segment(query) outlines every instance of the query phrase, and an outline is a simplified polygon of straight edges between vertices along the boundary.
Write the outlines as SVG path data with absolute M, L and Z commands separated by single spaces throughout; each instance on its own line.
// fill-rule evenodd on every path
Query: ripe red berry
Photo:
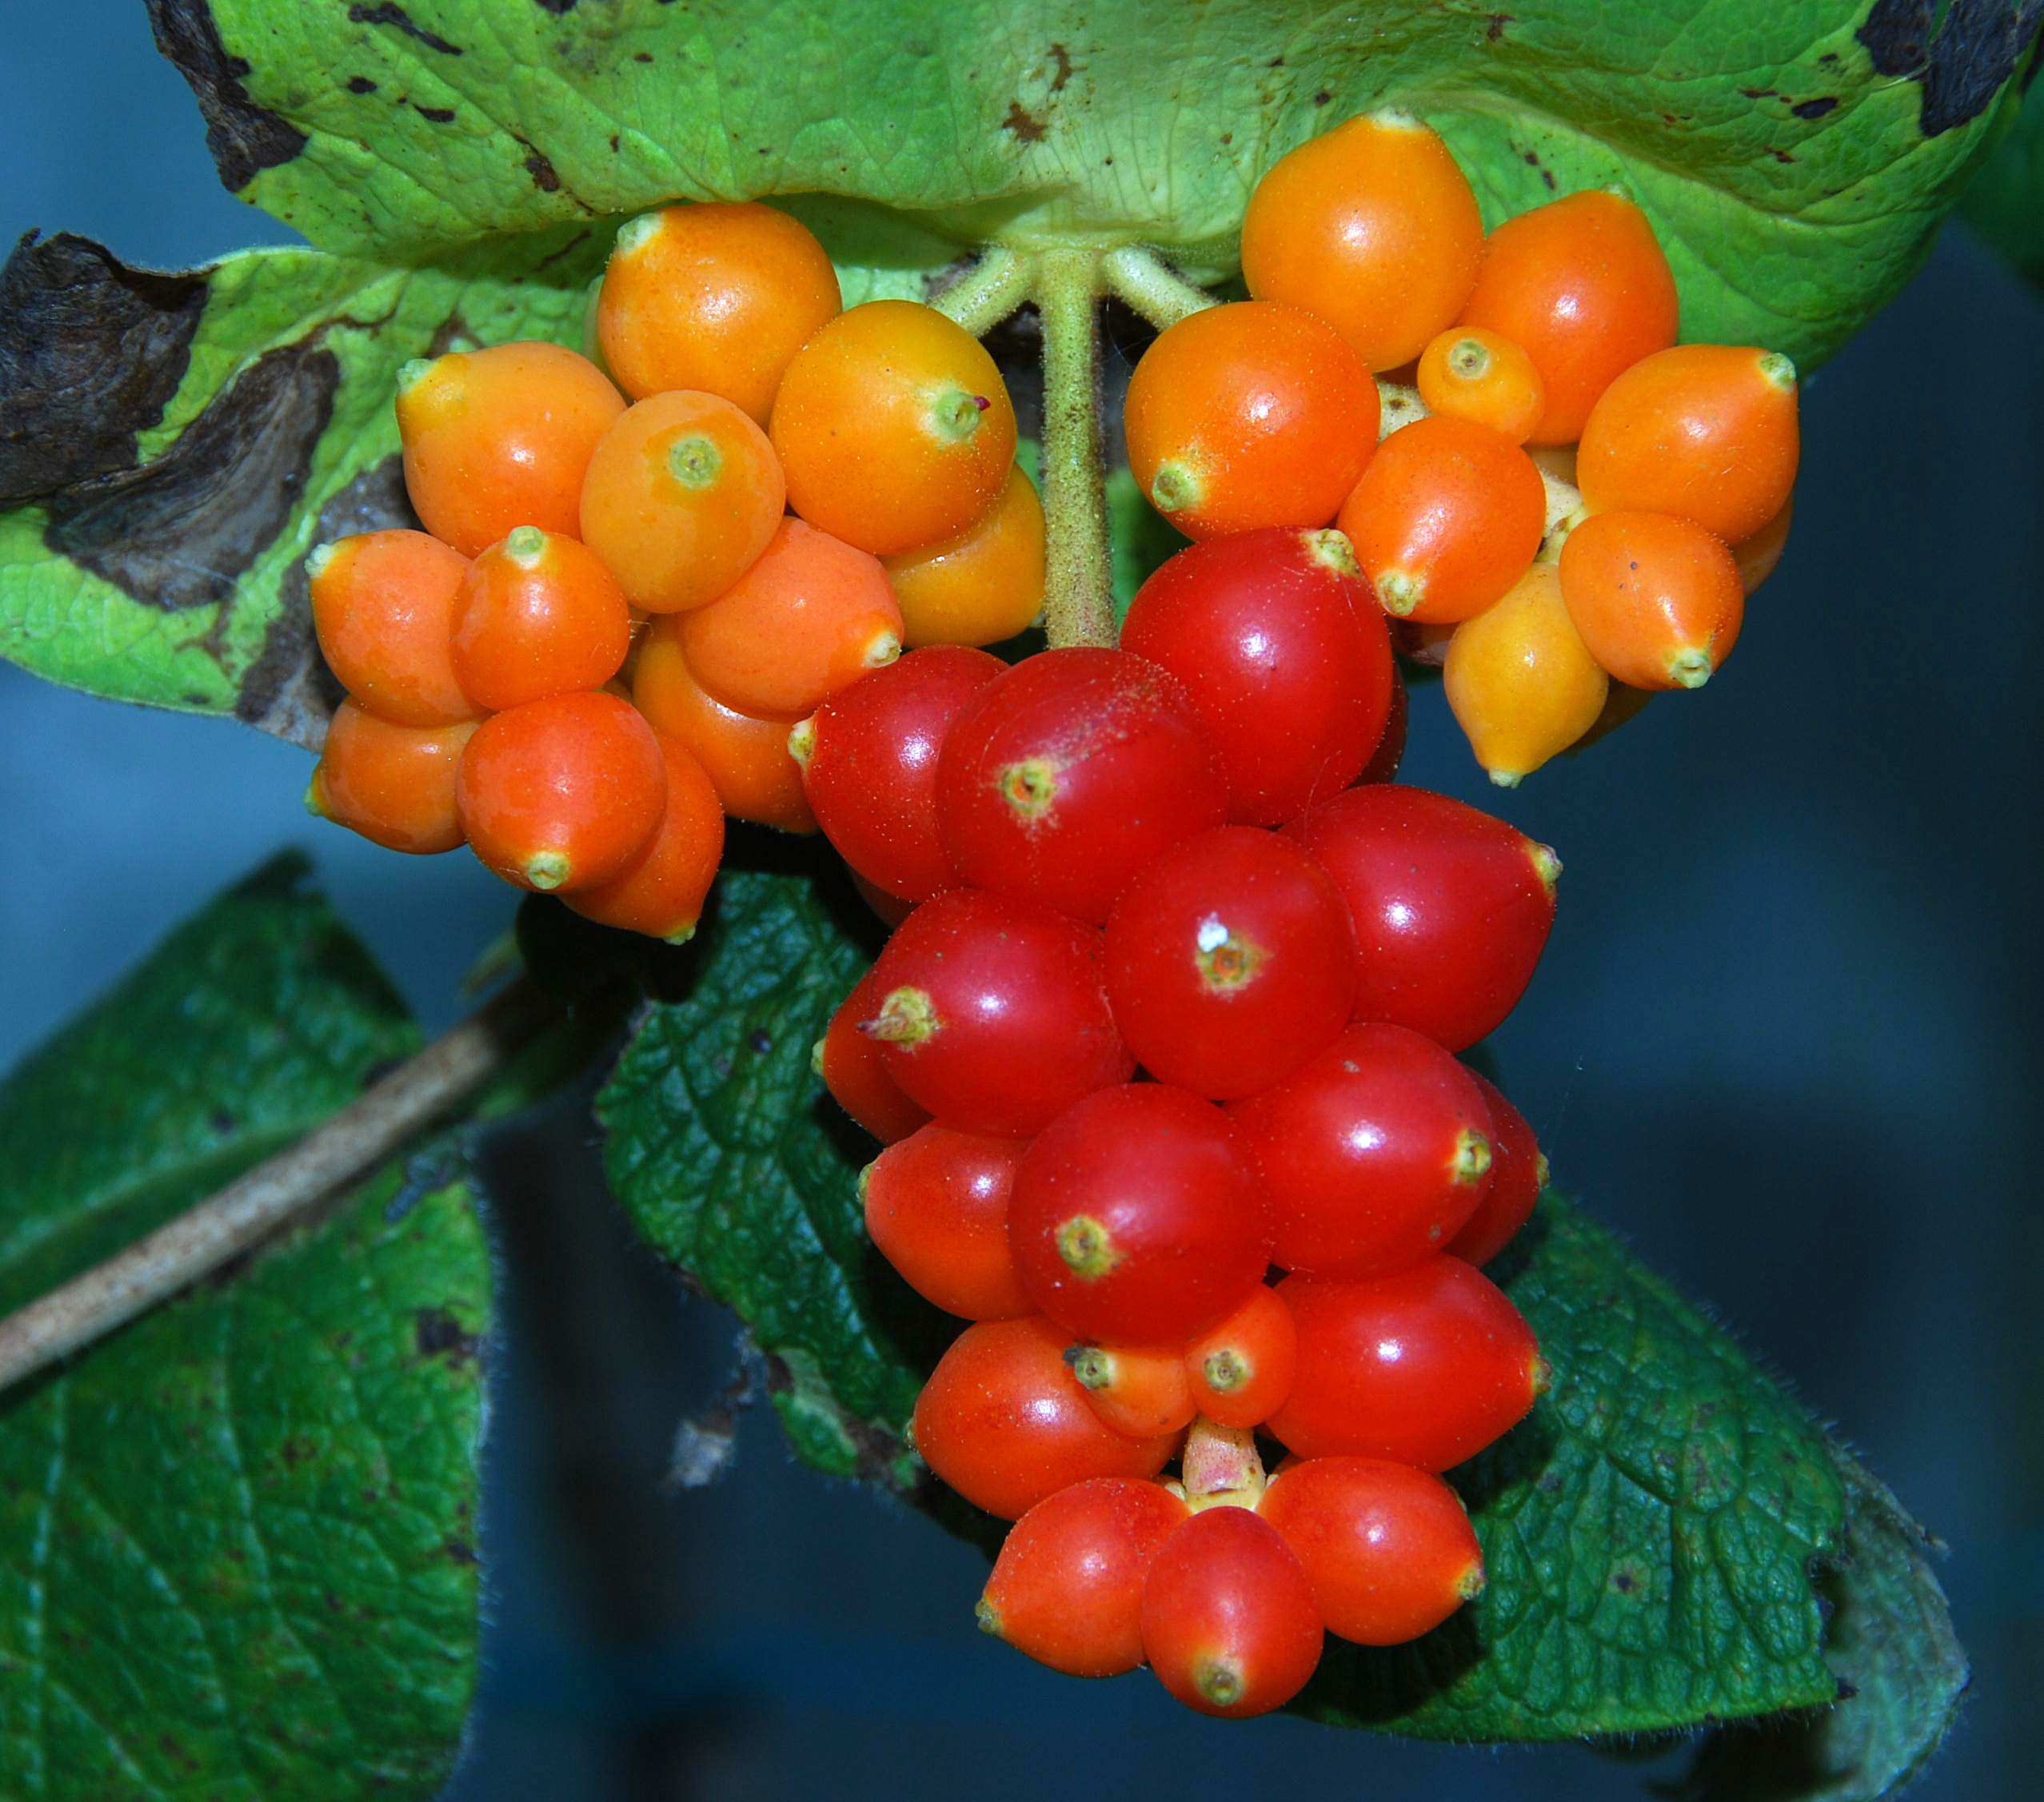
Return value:
M 1491 1178 L 1475 1210 L 1445 1249 L 1451 1254 L 1477 1266 L 1487 1263 L 1499 1254 L 1530 1218 L 1547 1178 L 1547 1159 L 1539 1153 L 1533 1132 L 1520 1111 L 1491 1082 L 1471 1072 L 1484 1098 L 1493 1127 Z
M 1276 826 L 1354 781 L 1383 734 L 1391 705 L 1393 668 L 1387 629 L 1346 540 L 1337 532 L 1273 528 L 1212 539 L 1181 551 L 1156 570 L 1139 589 L 1121 632 L 1122 647 L 1164 666 L 1185 685 L 1220 760 L 1228 785 L 1231 819 L 1246 823 Z
M 1482 1591 L 1484 1577 L 1481 1550 L 1459 1497 L 1439 1477 L 1403 1465 L 1375 1459 L 1336 1457 L 1303 1460 L 1280 1471 L 1266 1490 L 1257 1509 L 1299 1558 L 1327 1629 L 1347 1640 L 1374 1647 L 1403 1644 L 1430 1630 Z
M 953 890 L 924 903 L 896 930 L 875 967 L 879 1004 L 861 1027 L 880 1044 L 885 1070 L 909 1096 L 948 1124 L 964 1130 L 1019 1135 L 1037 1132 L 1091 1090 L 1127 1081 L 1134 1062 L 1113 1023 L 1100 974 L 1097 933 L 1028 901 L 972 890 Z
M 1144 1660 L 1140 1615 L 1144 1584 L 1156 1551 L 1189 1515 L 1185 1503 L 1157 1481 L 1098 1477 L 1071 1485 L 1037 1503 L 1009 1530 L 976 1609 L 980 1627 L 1041 1663 L 1073 1676 L 1105 1677 L 1133 1669 Z
M 1299 1368 L 1290 1397 L 1268 1423 L 1271 1433 L 1303 1458 L 1345 1454 L 1390 1459 L 1436 1472 L 1461 1462 L 1497 1440 L 1528 1412 L 1547 1378 L 1532 1331 L 1507 1298 L 1471 1266 L 1444 1254 L 1386 1276 L 1348 1282 L 1289 1277 L 1279 1287 L 1293 1315 L 1299 1334 Z
M 1290 1392 L 1296 1367 L 1297 1339 L 1290 1311 L 1276 1290 L 1260 1285 L 1244 1303 L 1219 1325 L 1188 1342 L 1183 1358 L 1198 1412 L 1224 1426 L 1244 1429 L 1261 1425 L 1283 1404 Z
M 1391 699 L 1386 723 L 1377 743 L 1356 779 L 1358 784 L 1388 783 L 1395 780 L 1402 762 L 1407 743 L 1409 719 L 1409 702 L 1405 681 L 1394 664 Z
M 790 749 L 802 768 L 805 794 L 825 835 L 852 869 L 881 890 L 912 902 L 924 899 L 956 883 L 936 824 L 936 774 L 940 751 L 952 724 L 979 692 L 1007 667 L 984 650 L 942 645 L 916 651 L 836 692 L 789 736 Z
M 884 1144 L 904 1139 L 931 1119 L 929 1111 L 908 1097 L 890 1074 L 881 1056 L 880 1043 L 859 1028 L 879 1011 L 882 995 L 876 967 L 868 971 L 835 1011 L 824 1037 L 814 1047 L 813 1065 L 835 1099 L 858 1124 Z
M 1225 819 L 1223 778 L 1192 702 L 1174 676 L 1147 660 L 1120 650 L 1076 648 L 1049 651 L 1027 659 L 986 687 L 955 723 L 939 763 L 938 824 L 959 874 L 968 883 L 1040 902 L 1094 924 L 1104 922 L 1120 888 L 1161 850 Z
M 875 1246 L 916 1292 L 946 1312 L 974 1320 L 1017 1318 L 1035 1311 L 1015 1271 L 1008 1238 L 1008 1206 L 1016 1170 L 1026 1146 L 1022 1140 L 963 1133 L 931 1122 L 891 1146 L 862 1173 L 860 1182 L 866 1229 Z
M 1275 1529 L 1245 1508 L 1220 1505 L 1194 1514 L 1171 1535 L 1156 1554 L 1144 1589 L 1140 1615 L 1144 1652 L 1159 1678 L 1177 1700 L 1203 1713 L 1238 1718 L 1267 1712 L 1292 1698 L 1311 1676 L 1323 1649 L 1323 1629 L 1304 1570 Z
M 1040 1317 L 974 1323 L 947 1350 L 921 1391 L 913 1416 L 914 1447 L 937 1476 L 974 1505 L 1004 1519 L 1016 1520 L 1043 1499 L 1075 1483 L 1100 1477 L 1148 1478 L 1160 1469 L 1177 1446 L 1176 1435 L 1138 1440 L 1114 1432 L 1097 1417 L 1064 1359 L 1068 1336 Z
M 1100 1417 L 1114 1430 L 1136 1438 L 1180 1432 L 1191 1424 L 1196 1412 L 1184 1360 L 1176 1346 L 1154 1348 L 1085 1345 L 1068 1347 L 1066 1358 Z
M 1255 1174 L 1271 1227 L 1272 1260 L 1283 1268 L 1322 1276 L 1360 1277 L 1409 1265 L 1442 1250 L 1475 1210 L 1490 1181 L 1491 1122 L 1475 1077 L 1436 1043 L 1407 1027 L 1371 1023 L 1353 1026 L 1287 1079 L 1229 1106 L 1238 1146 Z
M 1217 1100 L 1252 1094 L 1283 1078 L 1335 1039 L 1348 1018 L 1357 981 L 1355 943 L 1341 895 L 1325 871 L 1296 844 L 1257 827 L 1228 826 L 1202 834 L 1161 853 L 1130 882 L 1115 905 L 1104 935 L 1104 968 L 1116 1022 L 1139 1062 L 1160 1079 Z
M 1268 1266 L 1265 1226 L 1247 1168 L 1235 1149 L 1226 1116 L 1195 1094 L 1161 1084 L 1132 1084 L 1092 1094 L 1059 1116 L 1031 1145 L 1018 1170 L 1009 1212 L 1010 1242 L 1024 1288 L 1044 1313 L 1079 1338 L 1110 1344 L 1175 1346 L 1213 1326 L 1238 1306 L 1261 1279 Z
M 1356 1019 L 1397 1023 L 1424 1033 L 1452 1051 L 1463 1049 L 1497 1027 L 1523 995 L 1551 928 L 1559 863 L 1551 851 L 1503 822 L 1446 796 L 1407 786 L 1375 785 L 1350 791 L 1303 816 L 1287 830 L 1320 860 L 1347 901 L 1360 955 Z

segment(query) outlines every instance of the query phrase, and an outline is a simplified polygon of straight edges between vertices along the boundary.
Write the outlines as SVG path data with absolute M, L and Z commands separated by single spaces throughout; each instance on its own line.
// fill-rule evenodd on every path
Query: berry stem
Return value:
M 1202 1414 L 1196 1418 L 1188 1433 L 1181 1460 L 1182 1482 L 1188 1506 L 1196 1512 L 1208 1507 L 1227 1505 L 1256 1507 L 1266 1486 L 1266 1477 L 1252 1430 L 1226 1427 Z
M 1004 320 L 1028 298 L 1032 269 L 1032 260 L 1008 248 L 991 247 L 952 286 L 934 297 L 930 304 L 976 337 L 983 335 Z
M 1196 313 L 1219 304 L 1211 294 L 1177 273 L 1152 252 L 1132 246 L 1108 253 L 1101 267 L 1108 290 L 1161 330 Z
M 1111 584 L 1104 441 L 1100 417 L 1100 353 L 1097 301 L 1101 290 L 1098 253 L 1077 249 L 1046 250 L 1037 262 L 1033 295 L 1043 327 L 1044 388 L 1042 462 L 1047 538 L 1045 626 L 1051 646 L 1111 646 L 1116 636 Z

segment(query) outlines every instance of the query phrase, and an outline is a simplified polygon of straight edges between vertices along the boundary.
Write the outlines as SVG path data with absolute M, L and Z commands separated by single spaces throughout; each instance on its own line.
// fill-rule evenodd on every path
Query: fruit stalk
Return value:
M 980 337 L 1003 321 L 1028 299 L 1033 269 L 1032 260 L 1008 248 L 990 247 L 956 282 L 932 298 L 931 305 L 968 332 Z
M 1161 330 L 1196 313 L 1218 304 L 1212 295 L 1178 274 L 1149 250 L 1129 246 L 1110 253 L 1103 259 L 1102 274 L 1108 291 Z
M 1100 419 L 1100 361 L 1097 309 L 1101 273 L 1096 255 L 1091 251 L 1056 249 L 1041 254 L 1032 290 L 1043 326 L 1044 391 L 1042 464 L 1047 534 L 1045 626 L 1052 647 L 1111 646 L 1115 638 L 1104 480 L 1104 445 Z

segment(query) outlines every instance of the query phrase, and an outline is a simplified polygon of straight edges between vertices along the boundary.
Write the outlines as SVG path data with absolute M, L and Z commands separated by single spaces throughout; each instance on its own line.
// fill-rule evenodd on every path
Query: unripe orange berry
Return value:
M 468 560 L 425 532 L 396 529 L 353 536 L 315 548 L 306 563 L 313 621 L 321 652 L 337 680 L 361 707 L 395 724 L 429 728 L 475 717 L 480 711 L 462 690 L 451 658 L 450 638 Z
M 576 536 L 582 476 L 597 442 L 625 407 L 611 382 L 589 360 L 557 344 L 523 341 L 408 364 L 399 372 L 396 411 L 403 445 L 405 483 L 413 504 L 429 532 L 472 556 L 522 524 Z
M 784 371 L 804 341 L 841 309 L 836 272 L 821 245 L 801 223 L 766 205 L 752 202 L 677 205 L 641 216 L 621 229 L 596 301 L 595 328 L 605 359 L 620 385 L 636 400 L 669 390 L 699 390 L 721 395 L 765 426 Z
M 1100 1420 L 1118 1433 L 1136 1439 L 1178 1432 L 1190 1425 L 1196 1411 L 1188 1372 L 1179 1347 L 1116 1347 L 1088 1345 L 1068 1348 L 1067 1361 Z
M 523 526 L 479 554 L 470 565 L 461 588 L 452 639 L 453 664 L 465 693 L 479 707 L 497 712 L 547 695 L 600 688 L 618 673 L 630 647 L 633 620 L 622 591 L 599 558 L 578 540 Z
M 1423 401 L 1434 413 L 1461 418 L 1496 431 L 1515 443 L 1523 443 L 1545 411 L 1545 390 L 1537 371 L 1525 349 L 1500 334 L 1475 327 L 1459 326 L 1438 334 L 1421 353 L 1416 384 Z
M 1591 654 L 1615 679 L 1635 688 L 1653 690 L 1700 687 L 1731 653 L 1743 623 L 1744 597 L 1735 561 L 1723 542 L 1695 522 L 1669 515 L 1627 510 L 1594 515 L 1571 530 L 1561 552 L 1559 580 L 1569 613 Z
M 1021 469 L 1015 468 L 992 508 L 958 537 L 936 546 L 884 559 L 884 568 L 904 619 L 904 643 L 910 648 L 941 644 L 979 646 L 998 643 L 1028 628 L 1041 612 L 1044 590 L 1045 531 L 1043 511 L 1036 488 Z
M 478 724 L 472 720 L 427 728 L 393 724 L 345 700 L 335 712 L 305 797 L 308 809 L 389 849 L 418 855 L 452 851 L 464 841 L 456 807 L 457 775 L 463 749 Z
M 690 752 L 676 740 L 659 740 L 666 778 L 665 813 L 646 845 L 620 874 L 603 884 L 562 897 L 576 912 L 601 924 L 633 931 L 674 943 L 683 943 L 694 933 L 708 891 L 717 871 L 725 839 L 724 813 L 711 779 Z
M 1443 684 L 1449 704 L 1477 759 L 1495 783 L 1508 787 L 1583 737 L 1597 721 L 1605 704 L 1610 679 L 1584 644 L 1563 598 L 1559 570 L 1552 563 L 1535 562 L 1501 600 L 1455 628 L 1444 662 Z
M 737 580 L 763 551 L 783 516 L 785 491 L 780 466 L 764 432 L 737 405 L 713 394 L 686 390 L 660 394 L 633 405 L 605 435 L 589 460 L 580 501 L 580 536 L 613 572 L 632 606 L 652 613 L 677 613 L 706 604 Z
M 1773 574 L 1786 548 L 1792 522 L 1793 498 L 1785 502 L 1779 512 L 1755 534 L 1731 547 L 1739 568 L 1743 592 L 1749 596 Z

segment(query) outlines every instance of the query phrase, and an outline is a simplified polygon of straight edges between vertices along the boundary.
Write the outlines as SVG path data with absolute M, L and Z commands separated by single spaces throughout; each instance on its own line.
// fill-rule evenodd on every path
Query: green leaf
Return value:
M 1554 1389 L 1507 1440 L 1455 1473 L 1485 1543 L 1491 1585 L 1480 1601 L 1415 1647 L 1390 1653 L 1337 1645 L 1300 1705 L 1324 1720 L 1437 1737 L 1534 1740 L 1661 1732 L 1831 1704 L 1845 1676 L 1858 1696 L 1818 1718 L 1871 1768 L 1924 1755 L 1950 1704 L 1947 1670 L 1917 1671 L 1928 1622 L 1956 1660 L 1940 1597 L 1918 1560 L 1895 1557 L 1900 1513 L 1868 1515 L 1860 1477 L 1794 1402 L 1712 1323 L 1558 1195 L 1546 1198 L 1539 1218 L 1492 1270 L 1534 1326 L 1558 1377 Z M 818 889 L 791 854 L 777 870 L 737 870 L 725 877 L 685 995 L 650 1008 L 600 1102 L 612 1185 L 648 1241 L 711 1295 L 736 1307 L 771 1361 L 776 1400 L 800 1455 L 834 1475 L 867 1477 L 956 1525 L 967 1523 L 903 1449 L 915 1393 L 955 1326 L 916 1301 L 877 1258 L 860 1233 L 855 1171 L 875 1148 L 839 1117 L 808 1066 L 808 1048 L 864 964 L 834 888 Z
M 2014 126 L 1984 163 L 1964 193 L 1960 216 L 2017 269 L 2034 283 L 2044 284 L 2044 84 L 2031 79 Z
M 0 1397 L 0 1766 L 8 1796 L 40 1802 L 144 1795 L 209 1802 L 433 1795 L 449 1772 L 476 1673 L 477 1574 L 473 1548 L 481 1393 L 476 1346 L 487 1320 L 489 1267 L 459 1155 L 446 1150 L 378 1176 L 333 1216 Z M 0 1082 L 0 1157 L 10 1176 L 0 1225 L 0 1310 L 20 1305 L 175 1214 L 347 1103 L 374 1071 L 416 1046 L 396 995 L 287 858 L 259 871 L 172 935 L 142 967 Z

